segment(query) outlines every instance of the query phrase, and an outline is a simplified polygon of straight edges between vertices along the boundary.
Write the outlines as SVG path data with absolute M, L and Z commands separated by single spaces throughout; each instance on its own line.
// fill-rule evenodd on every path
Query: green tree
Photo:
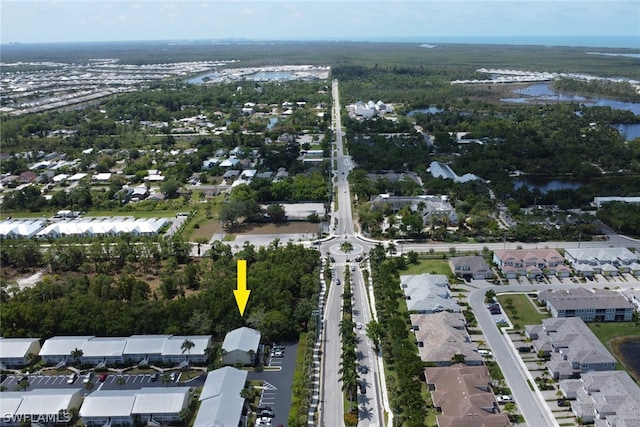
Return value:
M 193 341 L 189 339 L 185 339 L 181 345 L 182 355 L 185 351 L 188 353 L 187 362 L 189 361 L 191 349 L 195 347 L 195 345 Z

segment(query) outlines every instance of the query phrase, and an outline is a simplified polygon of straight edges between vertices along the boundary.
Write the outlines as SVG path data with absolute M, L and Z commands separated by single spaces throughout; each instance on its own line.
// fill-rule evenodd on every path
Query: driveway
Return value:
M 269 357 L 269 368 L 277 368 L 277 370 L 264 370 L 260 372 L 254 371 L 249 372 L 247 377 L 248 381 L 263 381 L 264 388 L 262 392 L 261 400 L 260 404 L 271 407 L 274 412 L 274 417 L 272 420 L 272 425 L 276 426 L 280 424 L 287 425 L 289 413 L 291 407 L 292 385 L 295 368 L 298 343 L 293 344 L 285 344 L 285 349 L 283 357 Z

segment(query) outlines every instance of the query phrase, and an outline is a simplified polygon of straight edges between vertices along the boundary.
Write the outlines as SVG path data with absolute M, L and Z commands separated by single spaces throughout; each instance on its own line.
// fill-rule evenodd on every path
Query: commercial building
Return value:
M 586 322 L 621 321 L 631 321 L 634 313 L 634 305 L 619 292 L 609 290 L 597 289 L 590 290 L 583 288 L 570 289 L 554 291 L 548 290 L 543 291 L 538 294 L 538 300 L 545 305 L 553 317 L 561 318 L 566 317 L 576 317 L 580 318 Z

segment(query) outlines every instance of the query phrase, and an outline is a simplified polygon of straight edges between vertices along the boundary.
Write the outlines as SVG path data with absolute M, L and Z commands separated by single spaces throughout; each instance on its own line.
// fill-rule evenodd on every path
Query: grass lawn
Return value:
M 618 361 L 616 369 L 625 370 L 638 381 L 640 380 L 640 373 L 633 370 L 631 366 L 627 366 L 623 357 L 618 348 L 618 344 L 620 344 L 627 338 L 631 338 L 640 339 L 640 324 L 633 322 L 603 322 L 599 323 L 586 323 L 591 330 L 613 355 Z M 627 359 L 630 357 L 627 354 Z
M 413 275 L 425 273 L 440 274 L 446 275 L 447 277 L 451 277 L 452 273 L 447 260 L 439 259 L 435 260 L 431 259 L 424 260 L 419 258 L 418 264 L 409 264 L 406 270 L 401 270 L 400 273 L 402 275 Z
M 550 317 L 550 315 L 539 313 L 531 301 L 526 295 L 520 294 L 503 294 L 497 296 L 500 303 L 506 314 L 514 325 L 519 324 L 521 328 L 525 325 L 540 325 L 543 319 Z M 512 309 L 507 308 L 507 301 L 512 300 Z
M 192 227 L 192 231 L 187 239 L 190 241 L 195 241 L 200 238 L 210 240 L 213 234 L 222 232 L 222 226 L 219 220 L 215 217 L 211 218 L 206 218 L 205 218 L 198 222 L 199 228 Z

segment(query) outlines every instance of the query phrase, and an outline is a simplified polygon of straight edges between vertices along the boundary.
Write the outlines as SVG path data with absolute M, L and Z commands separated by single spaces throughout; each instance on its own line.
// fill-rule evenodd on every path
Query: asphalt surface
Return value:
M 272 408 L 274 412 L 274 418 L 272 418 L 272 426 L 287 425 L 289 413 L 291 406 L 292 387 L 296 361 L 297 349 L 298 344 L 284 344 L 285 348 L 283 357 L 269 357 L 269 368 L 278 368 L 278 370 L 264 370 L 260 372 L 254 371 L 249 372 L 247 378 L 250 381 L 258 380 L 263 381 L 265 387 L 261 394 L 260 404 Z

